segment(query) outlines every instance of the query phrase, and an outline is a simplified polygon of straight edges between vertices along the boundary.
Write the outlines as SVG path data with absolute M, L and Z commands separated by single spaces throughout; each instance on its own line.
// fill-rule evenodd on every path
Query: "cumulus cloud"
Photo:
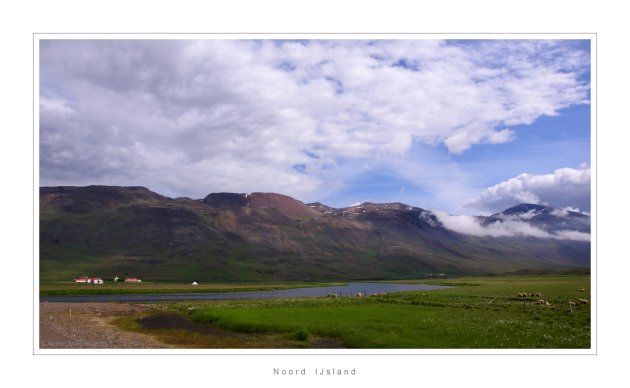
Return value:
M 531 123 L 542 115 L 552 116 L 568 106 L 588 103 L 589 84 L 580 77 L 590 68 L 588 51 L 574 50 L 571 41 L 534 40 L 449 42 L 434 40 L 340 41 L 202 40 L 42 40 L 40 49 L 40 171 L 42 184 L 94 183 L 115 184 L 143 184 L 168 194 L 200 196 L 212 190 L 255 191 L 276 191 L 303 198 L 329 186 L 325 175 L 341 160 L 405 154 L 414 142 L 445 146 L 451 153 L 460 154 L 476 144 L 497 144 L 512 141 L 517 134 L 508 127 Z
M 590 234 L 582 232 L 569 230 L 554 231 L 550 232 L 515 218 L 500 220 L 484 225 L 480 221 L 480 219 L 474 216 L 464 215 L 450 215 L 444 212 L 434 210 L 433 213 L 445 228 L 458 233 L 477 236 L 504 237 L 526 237 L 547 238 L 563 240 L 584 241 L 590 241 Z
M 576 206 L 582 209 L 590 209 L 590 194 L 591 172 L 590 167 L 583 166 L 578 169 L 568 168 L 559 169 L 550 174 L 534 175 L 525 173 L 486 189 L 480 194 L 465 201 L 464 206 L 475 209 L 493 212 L 500 211 L 520 203 L 530 203 L 539 204 L 561 208 L 570 208 L 570 206 Z

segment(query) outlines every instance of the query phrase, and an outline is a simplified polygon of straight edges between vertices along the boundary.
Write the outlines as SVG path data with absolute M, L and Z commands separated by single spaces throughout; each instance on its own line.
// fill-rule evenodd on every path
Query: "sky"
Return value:
M 591 165 L 590 44 L 588 40 L 224 40 L 52 40 L 40 40 L 39 55 L 39 169 L 41 186 L 74 185 L 141 185 L 166 196 L 201 198 L 212 192 L 277 192 L 308 202 L 318 201 L 337 208 L 364 202 L 398 202 L 451 214 L 492 214 L 525 201 L 590 213 Z

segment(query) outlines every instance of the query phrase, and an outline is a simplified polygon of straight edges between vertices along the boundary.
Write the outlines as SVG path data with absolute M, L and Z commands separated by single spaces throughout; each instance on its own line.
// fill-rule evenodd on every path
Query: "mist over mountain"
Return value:
M 141 187 L 90 186 L 86 187 L 40 187 L 40 279 L 45 280 L 67 280 L 82 274 L 110 277 L 127 274 L 153 280 L 258 281 L 297 280 L 301 281 L 415 278 L 436 275 L 489 274 L 528 270 L 561 270 L 590 266 L 590 216 L 568 210 L 529 204 L 521 204 L 490 216 L 455 216 L 398 203 L 366 203 L 344 208 L 333 208 L 320 203 L 305 204 L 288 196 L 272 193 L 212 193 L 201 199 L 166 197 Z

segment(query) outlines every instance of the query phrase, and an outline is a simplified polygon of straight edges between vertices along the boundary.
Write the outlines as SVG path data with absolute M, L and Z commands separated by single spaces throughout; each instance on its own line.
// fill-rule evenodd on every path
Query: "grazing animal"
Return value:
M 332 293 L 327 296 L 329 297 L 333 297 L 333 298 L 337 297 L 337 294 L 336 293 Z
M 541 305 L 543 305 L 547 302 L 543 300 L 538 300 L 537 299 L 536 304 Z
M 360 293 L 360 292 L 355 295 L 358 297 L 363 297 L 363 293 Z
M 581 292 L 585 292 L 587 290 L 584 288 L 582 288 L 577 291 Z
M 578 301 L 582 304 L 588 304 L 589 302 L 588 300 L 584 299 L 578 299 Z
M 577 304 L 574 302 L 570 301 L 569 304 L 570 306 L 574 306 Z
M 551 303 L 547 301 L 545 301 L 545 305 L 547 306 L 551 306 Z
M 541 293 L 536 293 L 537 294 L 535 294 L 537 298 L 538 296 L 538 299 L 541 295 Z

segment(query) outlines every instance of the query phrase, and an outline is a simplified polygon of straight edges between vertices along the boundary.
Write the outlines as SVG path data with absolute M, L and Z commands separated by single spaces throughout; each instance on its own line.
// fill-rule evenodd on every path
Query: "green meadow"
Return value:
M 482 277 L 435 280 L 411 280 L 404 283 L 426 283 L 455 286 L 449 289 L 386 294 L 364 298 L 346 297 L 295 298 L 270 300 L 185 302 L 167 304 L 169 311 L 188 317 L 197 324 L 231 333 L 277 339 L 276 344 L 264 340 L 262 347 L 277 347 L 279 342 L 284 347 L 315 347 L 315 342 L 327 337 L 339 347 L 353 348 L 484 349 L 587 349 L 591 347 L 591 304 L 580 304 L 578 299 L 590 300 L 590 275 L 568 275 L 564 276 L 522 276 Z M 198 341 L 199 347 L 214 348 L 211 338 Z M 519 293 L 541 293 L 540 297 L 518 297 Z M 179 342 L 187 335 L 185 330 L 179 330 L 176 337 Z M 229 347 L 249 347 L 237 343 L 231 343 Z M 536 300 L 545 300 L 548 304 L 537 305 Z
M 103 284 L 97 285 L 83 283 L 67 282 L 42 282 L 39 287 L 40 291 L 40 296 L 57 295 L 96 295 L 119 294 L 159 294 L 182 293 L 206 293 L 260 291 L 281 290 L 295 288 L 300 288 L 341 285 L 344 283 L 319 283 L 309 282 L 273 283 L 201 283 L 197 285 L 178 283 L 153 282 L 129 283 L 121 281 L 115 282 L 111 281 L 107 281 Z

